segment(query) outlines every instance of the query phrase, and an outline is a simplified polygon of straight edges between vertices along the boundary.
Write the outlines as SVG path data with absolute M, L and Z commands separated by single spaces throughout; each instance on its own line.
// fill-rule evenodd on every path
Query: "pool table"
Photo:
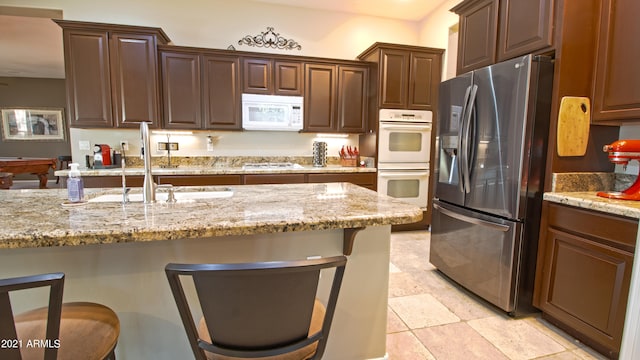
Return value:
M 30 173 L 38 176 L 39 180 L 39 188 L 43 189 L 47 187 L 47 184 L 49 168 L 54 169 L 56 168 L 56 158 L 41 158 L 19 157 L 0 157 L 0 172 L 5 172 L 14 174 L 25 173 Z

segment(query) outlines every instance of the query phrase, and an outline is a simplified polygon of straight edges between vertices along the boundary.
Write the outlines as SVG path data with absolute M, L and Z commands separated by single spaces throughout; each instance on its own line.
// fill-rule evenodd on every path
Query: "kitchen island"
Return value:
M 122 331 L 116 351 L 117 357 L 123 359 L 184 359 L 192 356 L 179 316 L 164 273 L 164 266 L 170 262 L 200 263 L 261 261 L 302 259 L 311 256 L 330 256 L 343 253 L 348 255 L 347 267 L 325 356 L 329 359 L 370 359 L 385 358 L 385 348 L 391 224 L 418 222 L 423 214 L 419 208 L 348 183 L 315 184 L 263 185 L 225 187 L 177 188 L 176 193 L 183 191 L 208 193 L 222 191 L 231 196 L 180 200 L 175 204 L 159 201 L 153 204 L 109 202 L 91 202 L 78 206 L 62 206 L 66 199 L 66 190 L 12 190 L 0 192 L 3 205 L 0 211 L 0 271 L 4 277 L 59 271 L 66 273 L 64 301 L 95 301 L 111 307 L 120 317 Z M 117 189 L 86 189 L 89 200 L 105 195 L 121 195 Z M 30 296 L 15 302 L 21 306 L 33 305 L 34 297 Z M 140 189 L 133 189 L 131 197 Z

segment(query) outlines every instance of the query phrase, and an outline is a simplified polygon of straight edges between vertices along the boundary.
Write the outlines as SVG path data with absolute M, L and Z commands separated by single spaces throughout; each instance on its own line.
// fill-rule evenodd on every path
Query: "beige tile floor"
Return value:
M 563 360 L 604 359 L 602 356 L 544 320 L 538 314 L 523 318 L 513 319 L 480 300 L 465 290 L 446 279 L 428 262 L 430 233 L 426 231 L 392 233 L 387 334 L 387 350 L 390 360 L 455 359 L 471 360 L 480 359 L 528 359 Z

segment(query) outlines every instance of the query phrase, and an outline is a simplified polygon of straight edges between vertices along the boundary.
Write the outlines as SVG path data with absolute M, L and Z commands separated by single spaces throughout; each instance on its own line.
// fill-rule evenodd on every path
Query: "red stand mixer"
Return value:
M 603 151 L 608 153 L 609 160 L 615 164 L 623 165 L 625 169 L 630 160 L 636 160 L 640 161 L 640 140 L 619 140 L 603 147 Z M 627 189 L 621 192 L 598 192 L 597 196 L 614 199 L 629 200 L 633 200 L 640 201 L 640 177 L 639 175 L 635 182 Z

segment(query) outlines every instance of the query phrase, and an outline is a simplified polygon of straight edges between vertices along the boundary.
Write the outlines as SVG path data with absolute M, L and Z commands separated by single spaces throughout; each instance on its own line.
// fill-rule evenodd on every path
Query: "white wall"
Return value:
M 419 45 L 418 23 L 374 17 L 266 4 L 249 0 L 185 0 L 181 1 L 165 0 L 122 0 L 100 1 L 72 0 L 0 0 L 0 5 L 26 7 L 37 7 L 63 10 L 63 19 L 70 20 L 149 26 L 162 28 L 175 45 L 225 49 L 231 44 L 238 50 L 345 59 L 353 59 L 376 41 L 415 45 Z M 206 151 L 206 132 L 199 132 L 182 140 L 181 149 L 175 156 L 201 156 L 222 155 L 231 156 L 254 155 L 283 155 L 310 156 L 314 134 L 229 132 L 223 134 L 211 153 Z M 119 145 L 120 140 L 128 140 L 139 153 L 139 142 L 136 130 L 93 130 L 71 129 L 71 150 L 74 160 L 84 164 L 84 156 L 90 152 L 78 149 L 79 140 L 87 140 L 92 144 L 105 143 L 114 146 Z M 301 51 L 277 50 L 238 45 L 238 40 L 247 35 L 256 35 L 264 31 L 270 26 L 283 37 L 297 41 L 302 47 Z M 357 144 L 357 138 L 352 135 L 349 139 L 329 140 L 329 155 L 334 156 L 341 144 Z
M 640 140 L 640 125 L 624 125 L 620 127 L 619 139 L 629 140 L 630 139 L 636 139 Z M 626 174 L 633 175 L 638 175 L 640 170 L 638 161 L 633 161 L 628 164 L 625 171 L 621 165 L 616 165 L 615 170 L 616 173 Z
M 448 0 L 442 4 L 428 16 L 420 22 L 418 32 L 418 45 L 436 48 L 440 48 L 445 49 L 443 63 L 442 76 L 443 80 L 447 78 L 447 73 L 453 72 L 448 67 L 451 62 L 448 57 L 456 58 L 457 52 L 457 46 L 453 49 L 449 46 L 450 40 L 449 28 L 458 23 L 459 19 L 458 15 L 449 11 L 453 7 L 458 4 L 462 0 Z M 453 69 L 454 74 L 456 69 Z
M 314 10 L 261 3 L 249 0 L 134 0 L 87 1 L 83 0 L 0 0 L 0 5 L 26 7 L 36 7 L 62 9 L 63 19 L 160 27 L 165 31 L 175 45 L 224 49 L 233 44 L 237 50 L 281 53 L 332 58 L 352 59 L 376 41 L 418 45 L 418 23 L 335 12 Z M 269 26 L 286 38 L 294 39 L 303 46 L 301 51 L 271 50 L 246 46 L 239 46 L 236 42 L 247 35 L 257 35 Z

